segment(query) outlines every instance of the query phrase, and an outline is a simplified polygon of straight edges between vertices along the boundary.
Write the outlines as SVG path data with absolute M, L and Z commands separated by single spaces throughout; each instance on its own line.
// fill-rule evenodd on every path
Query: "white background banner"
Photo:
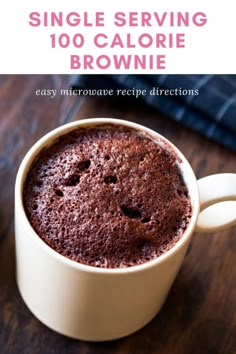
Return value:
M 81 73 L 94 74 L 122 74 L 126 73 L 147 74 L 203 74 L 208 73 L 223 74 L 236 73 L 236 55 L 235 44 L 236 24 L 234 6 L 234 1 L 230 0 L 219 1 L 209 0 L 159 0 L 155 1 L 147 0 L 121 0 L 117 1 L 111 0 L 33 0 L 9 0 L 0 4 L 0 46 L 1 50 L 0 65 L 0 74 L 77 74 Z

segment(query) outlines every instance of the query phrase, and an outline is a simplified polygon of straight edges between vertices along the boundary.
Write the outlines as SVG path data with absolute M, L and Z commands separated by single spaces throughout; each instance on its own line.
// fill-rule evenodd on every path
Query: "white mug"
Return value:
M 17 282 L 20 292 L 26 304 L 35 316 L 46 325 L 52 329 L 64 335 L 83 340 L 94 341 L 113 340 L 130 334 L 141 328 L 151 320 L 160 310 L 172 285 L 181 265 L 194 230 L 205 231 L 214 231 L 236 224 L 236 174 L 229 173 L 209 176 L 197 181 L 192 169 L 183 154 L 171 143 L 156 132 L 135 123 L 112 118 L 93 118 L 74 122 L 57 128 L 39 140 L 30 150 L 25 157 L 18 171 L 15 187 L 15 226 L 16 248 Z M 23 188 L 25 179 L 32 163 L 42 148 L 49 145 L 58 137 L 78 127 L 88 127 L 107 124 L 126 126 L 148 134 L 153 139 L 178 156 L 179 165 L 189 192 L 193 213 L 190 223 L 181 239 L 169 250 L 159 257 L 146 263 L 126 268 L 112 269 L 98 268 L 78 263 L 64 257 L 52 249 L 39 237 L 31 226 L 26 216 L 23 205 Z

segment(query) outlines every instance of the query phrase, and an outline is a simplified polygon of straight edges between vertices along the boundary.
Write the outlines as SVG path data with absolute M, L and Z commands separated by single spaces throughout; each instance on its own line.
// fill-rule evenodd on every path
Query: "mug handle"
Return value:
M 196 228 L 196 232 L 209 232 L 218 231 L 234 225 L 236 224 L 236 174 L 232 173 L 224 173 L 212 175 L 202 178 L 197 181 L 199 190 L 200 200 L 200 213 L 198 217 Z

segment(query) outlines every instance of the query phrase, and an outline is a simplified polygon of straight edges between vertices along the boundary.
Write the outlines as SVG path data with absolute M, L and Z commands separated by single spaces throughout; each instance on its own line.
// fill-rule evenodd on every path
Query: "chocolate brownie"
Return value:
M 192 213 L 189 196 L 175 157 L 158 144 L 142 134 L 128 128 L 107 126 L 78 129 L 59 138 L 49 147 L 43 149 L 39 154 L 37 159 L 30 169 L 24 185 L 24 205 L 27 216 L 32 226 L 42 240 L 59 253 L 75 261 L 91 266 L 109 268 L 128 267 L 144 263 L 161 255 L 167 251 L 180 239 L 189 223 Z

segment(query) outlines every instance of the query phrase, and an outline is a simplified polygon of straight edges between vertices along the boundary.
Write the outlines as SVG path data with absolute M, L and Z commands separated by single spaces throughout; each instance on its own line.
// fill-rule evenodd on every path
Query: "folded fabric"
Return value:
M 71 85 L 73 89 L 81 88 L 96 89 L 110 89 L 117 90 L 117 88 L 146 90 L 146 94 L 138 97 L 170 118 L 180 122 L 188 127 L 221 144 L 236 151 L 236 75 L 80 75 L 72 76 Z

